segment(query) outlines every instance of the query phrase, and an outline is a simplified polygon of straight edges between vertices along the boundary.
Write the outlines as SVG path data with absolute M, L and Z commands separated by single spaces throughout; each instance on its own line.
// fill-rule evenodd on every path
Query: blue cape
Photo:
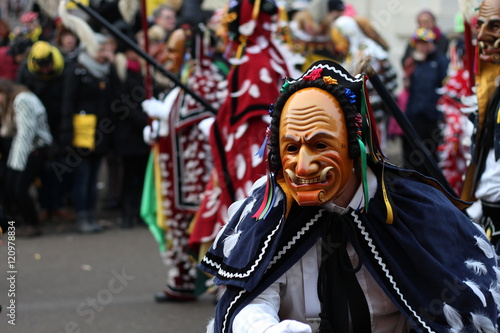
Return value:
M 356 249 L 359 256 L 377 282 L 407 318 L 417 332 L 447 332 L 454 328 L 458 332 L 497 331 L 497 318 L 500 295 L 498 286 L 496 254 L 484 235 L 482 229 L 465 216 L 440 189 L 432 185 L 434 181 L 416 173 L 386 166 L 384 178 L 389 190 L 396 216 L 394 224 L 386 224 L 386 209 L 381 188 L 380 165 L 373 165 L 372 169 L 377 176 L 379 185 L 374 197 L 370 200 L 367 212 L 352 212 L 353 226 L 360 244 Z M 215 332 L 232 332 L 232 319 L 236 314 L 298 261 L 321 236 L 321 223 L 329 212 L 318 206 L 303 207 L 293 206 L 285 222 L 286 203 L 285 195 L 279 186 L 275 185 L 279 198 L 269 214 L 263 221 L 252 217 L 265 196 L 265 185 L 257 186 L 247 199 L 234 205 L 231 209 L 229 222 L 221 232 L 200 264 L 201 269 L 215 276 L 215 283 L 227 286 L 226 292 L 217 305 L 215 319 Z

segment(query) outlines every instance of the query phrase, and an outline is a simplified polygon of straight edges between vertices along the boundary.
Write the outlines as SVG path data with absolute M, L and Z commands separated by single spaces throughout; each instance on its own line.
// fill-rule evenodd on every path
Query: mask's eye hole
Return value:
M 287 148 L 287 152 L 292 153 L 294 153 L 298 151 L 298 148 L 296 146 L 290 145 Z
M 316 146 L 316 149 L 321 150 L 323 150 L 327 148 L 327 145 L 323 143 L 319 142 L 321 143 L 318 143 L 314 146 Z

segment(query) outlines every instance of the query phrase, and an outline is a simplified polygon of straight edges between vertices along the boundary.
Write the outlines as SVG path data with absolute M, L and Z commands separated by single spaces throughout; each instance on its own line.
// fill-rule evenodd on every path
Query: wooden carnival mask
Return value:
M 186 34 L 183 29 L 178 29 L 173 31 L 169 38 L 167 42 L 167 61 L 165 65 L 167 70 L 173 73 L 179 73 L 184 62 L 184 57 L 186 50 Z
M 500 2 L 496 0 L 485 0 L 480 4 L 477 23 L 478 25 L 478 34 L 479 56 L 482 61 L 500 63 Z
M 340 197 L 353 174 L 353 161 L 349 155 L 348 146 L 348 137 L 344 114 L 337 99 L 327 92 L 318 88 L 312 87 L 297 91 L 287 101 L 283 109 L 280 120 L 280 136 L 279 147 L 285 181 L 292 195 L 299 205 L 319 205 L 334 201 Z

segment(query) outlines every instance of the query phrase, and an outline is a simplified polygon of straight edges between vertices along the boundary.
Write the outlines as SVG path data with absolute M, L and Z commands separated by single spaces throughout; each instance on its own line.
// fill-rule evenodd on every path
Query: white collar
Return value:
M 340 214 L 344 214 L 348 212 L 349 208 L 356 211 L 360 209 L 364 205 L 363 184 L 361 183 L 358 188 L 347 207 L 342 207 L 337 205 L 332 202 L 322 205 L 325 209 L 331 212 L 335 212 Z M 378 183 L 376 176 L 370 168 L 367 169 L 368 194 L 370 199 L 374 196 L 377 189 Z

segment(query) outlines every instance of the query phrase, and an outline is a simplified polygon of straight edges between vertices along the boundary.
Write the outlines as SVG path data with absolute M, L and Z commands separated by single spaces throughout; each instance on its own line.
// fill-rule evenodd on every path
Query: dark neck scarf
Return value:
M 371 332 L 370 314 L 367 301 L 354 273 L 361 269 L 361 261 L 353 269 L 346 247 L 348 235 L 352 235 L 353 248 L 357 248 L 357 236 L 352 227 L 352 222 L 349 214 L 343 215 L 331 212 L 323 221 L 322 252 L 320 269 L 318 279 L 318 294 L 321 305 L 321 311 L 320 315 L 321 321 L 319 333 L 350 333 L 350 322 L 354 333 L 364 333 Z

